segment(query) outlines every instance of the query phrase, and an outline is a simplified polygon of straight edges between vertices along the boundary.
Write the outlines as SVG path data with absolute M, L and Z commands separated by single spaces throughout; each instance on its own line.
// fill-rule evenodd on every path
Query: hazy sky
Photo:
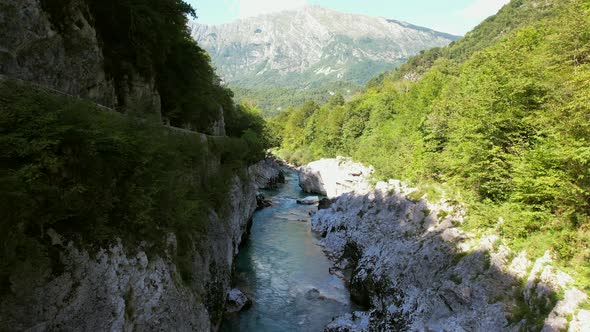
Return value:
M 249 17 L 261 14 L 300 7 L 306 4 L 316 4 L 339 11 L 391 18 L 449 33 L 463 35 L 487 17 L 496 13 L 508 0 L 357 0 L 185 0 L 192 4 L 196 10 L 199 17 L 197 22 L 207 24 L 227 23 L 239 18 Z

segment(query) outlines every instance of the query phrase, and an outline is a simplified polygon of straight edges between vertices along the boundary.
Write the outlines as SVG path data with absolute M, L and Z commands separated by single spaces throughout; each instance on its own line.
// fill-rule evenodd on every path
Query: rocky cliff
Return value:
M 69 13 L 68 19 L 57 24 L 51 20 L 50 14 L 43 10 L 39 0 L 5 0 L 0 3 L 0 74 L 32 83 L 44 88 L 51 89 L 70 95 L 90 99 L 104 106 L 126 108 L 141 107 L 143 111 L 149 109 L 158 114 L 160 110 L 160 97 L 155 87 L 155 81 L 136 75 L 121 86 L 124 91 L 116 91 L 113 79 L 105 73 L 103 53 L 86 2 L 81 0 L 68 1 L 63 9 Z M 118 101 L 118 95 L 126 97 Z
M 49 17 L 41 8 L 38 1 L 32 0 L 5 0 L 0 5 L 0 74 L 9 76 L 32 82 L 70 94 L 88 97 L 107 105 L 112 105 L 114 101 L 114 89 L 111 82 L 107 79 L 103 67 L 103 57 L 96 38 L 96 33 L 89 23 L 84 7 L 78 2 L 76 10 L 76 19 L 72 26 L 67 26 L 63 34 L 58 33 L 49 21 Z
M 61 272 L 19 285 L 19 281 L 12 281 L 17 292 L 0 300 L 0 330 L 64 331 L 119 331 L 128 330 L 151 331 L 203 331 L 216 330 L 225 309 L 226 295 L 229 290 L 233 260 L 248 228 L 250 219 L 256 207 L 256 194 L 260 186 L 265 186 L 278 179 L 280 171 L 277 165 L 267 161 L 249 167 L 247 177 L 234 176 L 227 198 L 226 210 L 222 217 L 211 211 L 206 231 L 193 241 L 189 249 L 177 248 L 176 234 L 168 234 L 166 248 L 156 251 L 146 243 L 144 247 L 129 247 L 119 241 L 114 245 L 96 250 L 82 249 L 50 228 L 47 232 L 61 263 Z M 179 250 L 187 250 L 182 255 L 190 258 L 189 271 L 180 271 L 176 259 Z M 183 280 L 180 273 L 189 273 L 190 281 Z
M 337 318 L 327 327 L 326 331 L 508 331 L 534 330 L 555 331 L 588 331 L 588 311 L 578 309 L 587 299 L 587 295 L 573 286 L 574 279 L 553 267 L 550 252 L 541 258 L 530 260 L 524 252 L 512 252 L 496 234 L 475 235 L 460 228 L 465 212 L 463 207 L 453 202 L 443 201 L 436 203 L 425 200 L 416 190 L 392 179 L 389 183 L 381 182 L 371 189 L 366 183 L 348 188 L 329 208 L 318 211 L 312 221 L 313 230 L 322 235 L 321 243 L 336 262 L 337 269 L 351 271 L 349 283 L 353 299 L 371 308 L 366 312 L 358 312 Z M 325 181 L 335 174 L 351 174 L 363 166 L 340 160 L 321 162 L 341 166 L 329 170 L 310 164 L 301 174 L 303 182 L 322 183 L 328 187 L 337 185 Z
M 327 196 L 330 198 L 334 198 L 349 192 L 362 189 L 367 190 L 370 177 L 374 171 L 371 167 L 365 167 L 346 158 L 340 157 L 334 159 L 324 159 L 310 163 L 310 165 L 299 167 L 299 185 L 305 192 L 316 193 Z
M 229 289 L 233 261 L 255 209 L 257 189 L 277 180 L 280 173 L 277 165 L 269 160 L 256 165 L 223 173 L 230 184 L 220 208 L 211 208 L 201 231 L 190 234 L 163 233 L 158 238 L 166 239 L 165 244 L 142 241 L 132 242 L 114 236 L 106 243 L 92 242 L 92 233 L 85 241 L 76 235 L 76 223 L 64 225 L 67 235 L 47 226 L 33 232 L 40 240 L 39 254 L 52 262 L 51 268 L 41 275 L 24 256 L 16 274 L 24 278 L 0 279 L 2 295 L 0 299 L 0 331 L 117 331 L 128 330 L 151 331 L 203 331 L 216 330 L 225 310 L 226 294 Z M 0 79 L 11 78 L 26 82 L 25 87 L 91 100 L 102 105 L 131 112 L 160 114 L 160 98 L 153 79 L 138 75 L 123 78 L 124 84 L 115 87 L 114 79 L 106 73 L 104 53 L 86 1 L 76 0 L 56 2 L 60 10 L 68 13 L 60 22 L 43 7 L 49 1 L 27 0 L 2 0 L 0 6 Z M 194 150 L 203 148 L 207 158 L 203 167 L 192 165 L 194 174 L 188 178 L 207 183 L 207 179 L 220 175 L 221 157 L 204 135 L 197 135 Z M 225 135 L 222 108 L 212 131 L 215 135 Z M 13 249 L 6 245 L 2 257 L 23 256 L 28 252 L 5 252 Z M 2 227 L 21 227 L 23 222 L 8 218 Z M 2 128 L 3 132 L 18 132 L 17 128 Z M 178 130 L 169 135 L 186 135 Z M 3 273 L 6 267 L 2 258 Z M 127 222 L 106 220 L 114 223 Z M 9 167 L 2 171 L 10 172 Z

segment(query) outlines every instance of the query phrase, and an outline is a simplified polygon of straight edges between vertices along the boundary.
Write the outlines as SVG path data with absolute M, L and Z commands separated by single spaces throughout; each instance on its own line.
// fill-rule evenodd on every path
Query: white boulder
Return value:
M 354 192 L 366 192 L 369 188 L 369 179 L 374 171 L 372 167 L 365 167 L 361 164 L 353 162 L 350 158 L 339 157 L 335 159 L 324 159 L 313 162 L 299 169 L 299 179 L 300 187 L 305 191 L 311 193 L 315 193 L 327 196 L 331 198 L 337 197 L 345 193 Z
M 226 311 L 229 313 L 233 313 L 241 311 L 245 308 L 251 305 L 251 300 L 242 292 L 238 289 L 231 289 L 227 294 L 227 300 Z

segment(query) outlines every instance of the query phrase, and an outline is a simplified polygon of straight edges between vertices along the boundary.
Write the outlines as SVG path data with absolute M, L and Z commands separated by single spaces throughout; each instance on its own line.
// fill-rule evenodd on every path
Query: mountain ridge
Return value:
M 361 85 L 382 72 L 396 68 L 413 56 L 423 50 L 446 45 L 458 39 L 459 37 L 388 18 L 345 13 L 318 6 L 306 6 L 300 9 L 262 15 L 219 25 L 204 25 L 196 23 L 191 23 L 191 34 L 201 47 L 208 51 L 221 76 L 229 86 L 243 88 L 286 88 L 313 89 L 338 81 L 346 81 Z

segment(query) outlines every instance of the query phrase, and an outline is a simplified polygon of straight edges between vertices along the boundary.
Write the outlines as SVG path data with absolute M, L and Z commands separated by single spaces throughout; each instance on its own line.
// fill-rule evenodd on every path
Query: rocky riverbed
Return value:
M 575 279 L 553 267 L 551 253 L 535 259 L 528 258 L 525 252 L 515 252 L 508 248 L 498 236 L 492 233 L 477 236 L 461 229 L 465 211 L 463 206 L 450 201 L 430 202 L 424 197 L 416 197 L 416 190 L 398 181 L 380 182 L 373 186 L 368 182 L 372 170 L 345 158 L 316 161 L 301 169 L 300 180 L 303 189 L 335 198 L 329 207 L 319 210 L 312 220 L 312 229 L 322 236 L 321 244 L 334 259 L 334 271 L 350 271 L 349 285 L 352 298 L 370 307 L 369 311 L 351 313 L 334 319 L 325 331 L 510 331 L 531 330 L 554 331 L 586 331 L 590 329 L 589 311 L 578 308 L 587 300 L 587 295 L 573 285 Z
M 251 306 L 247 306 L 246 300 L 239 292 L 233 291 L 229 294 L 230 304 L 221 331 L 290 332 L 322 331 L 334 316 L 345 314 L 355 308 L 350 299 L 350 295 L 343 280 L 330 271 L 331 262 L 318 244 L 318 236 L 310 231 L 310 214 L 317 210 L 316 206 L 297 203 L 297 200 L 305 200 L 306 194 L 299 189 L 297 173 L 289 170 L 286 174 L 286 183 L 273 190 L 264 190 L 264 196 L 273 203 L 270 207 L 257 211 L 253 218 L 250 239 L 241 249 L 235 261 L 234 286 L 242 291 L 251 301 Z M 240 313 L 235 313 L 241 304 L 246 304 L 245 308 Z

